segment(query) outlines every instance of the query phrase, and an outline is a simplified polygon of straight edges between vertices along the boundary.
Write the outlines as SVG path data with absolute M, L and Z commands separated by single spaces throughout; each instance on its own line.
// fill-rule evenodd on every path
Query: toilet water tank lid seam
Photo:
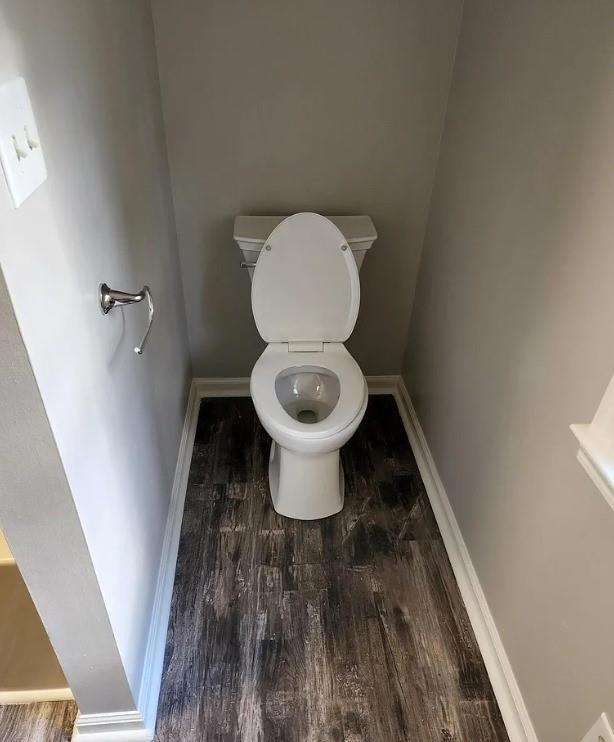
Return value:
M 274 228 L 287 217 L 279 216 L 236 216 L 234 222 L 233 240 L 245 243 L 263 244 Z M 338 227 L 350 246 L 362 243 L 373 243 L 378 236 L 371 218 L 365 215 L 357 216 L 331 216 L 326 218 Z

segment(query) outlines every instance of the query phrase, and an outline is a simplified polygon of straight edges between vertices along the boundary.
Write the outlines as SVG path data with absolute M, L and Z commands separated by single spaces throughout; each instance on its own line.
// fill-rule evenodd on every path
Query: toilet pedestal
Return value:
M 302 454 L 283 448 L 273 440 L 271 447 L 269 462 L 269 483 L 274 509 L 280 514 L 287 517 L 304 520 L 320 519 L 333 515 L 342 510 L 344 501 L 344 475 L 338 449 L 329 453 L 313 455 Z

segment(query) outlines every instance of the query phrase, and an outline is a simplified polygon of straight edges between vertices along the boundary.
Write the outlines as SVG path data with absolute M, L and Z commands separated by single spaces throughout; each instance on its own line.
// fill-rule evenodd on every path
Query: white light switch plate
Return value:
M 47 174 L 43 153 L 24 78 L 18 78 L 0 86 L 0 161 L 15 208 L 19 207 L 31 193 L 46 180 Z
M 614 742 L 614 733 L 607 717 L 603 712 L 597 721 L 590 730 L 583 738 L 581 742 Z

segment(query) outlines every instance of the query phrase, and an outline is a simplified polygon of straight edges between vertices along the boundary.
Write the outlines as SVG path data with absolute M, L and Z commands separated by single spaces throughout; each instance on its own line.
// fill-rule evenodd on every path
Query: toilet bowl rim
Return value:
M 286 433 L 276 427 L 269 426 L 267 431 L 276 445 L 283 449 L 307 456 L 315 456 L 339 450 L 356 432 L 365 414 L 369 398 L 367 393 L 356 417 L 345 427 L 327 436 L 312 438 L 294 436 Z
M 315 353 L 289 352 L 276 343 L 268 346 L 255 364 L 250 379 L 250 392 L 257 413 L 262 422 L 280 433 L 296 440 L 320 440 L 335 436 L 352 425 L 363 410 L 365 399 L 368 393 L 365 379 L 360 368 L 342 343 L 326 344 L 331 346 L 324 351 Z M 340 396 L 330 414 L 320 422 L 311 424 L 303 423 L 296 420 L 284 409 L 275 389 L 275 382 L 279 374 L 291 367 L 300 373 L 300 367 L 320 367 L 338 377 L 340 385 Z

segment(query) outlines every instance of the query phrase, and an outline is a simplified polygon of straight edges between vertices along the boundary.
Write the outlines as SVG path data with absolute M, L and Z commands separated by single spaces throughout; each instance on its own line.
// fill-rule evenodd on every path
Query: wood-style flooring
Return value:
M 0 742 L 70 742 L 77 710 L 76 705 L 72 702 L 50 702 L 21 705 L 0 706 Z
M 250 399 L 211 399 L 202 402 L 188 484 L 155 742 L 502 742 L 508 739 L 461 597 L 392 396 L 372 397 L 362 425 L 342 452 L 346 486 L 345 507 L 341 513 L 323 521 L 299 522 L 275 514 L 268 491 L 267 470 L 270 441 L 258 421 Z

